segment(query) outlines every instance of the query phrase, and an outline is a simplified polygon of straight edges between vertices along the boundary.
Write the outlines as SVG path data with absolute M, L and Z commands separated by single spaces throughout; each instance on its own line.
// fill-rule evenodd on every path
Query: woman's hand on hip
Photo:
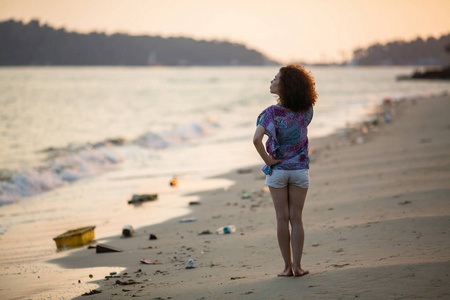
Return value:
M 280 159 L 276 159 L 272 156 L 270 155 L 268 160 L 264 162 L 269 166 L 272 166 L 276 164 L 280 163 L 284 160 Z

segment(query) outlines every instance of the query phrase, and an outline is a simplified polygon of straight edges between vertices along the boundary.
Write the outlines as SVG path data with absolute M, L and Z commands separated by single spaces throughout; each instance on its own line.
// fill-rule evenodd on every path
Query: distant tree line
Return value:
M 133 36 L 119 33 L 110 35 L 94 32 L 87 34 L 82 34 L 74 32 L 67 32 L 64 28 L 56 29 L 46 25 L 41 25 L 38 20 L 31 21 L 27 24 L 13 20 L 9 20 L 0 23 L 0 65 L 152 65 L 273 65 L 278 63 L 269 59 L 256 50 L 248 49 L 245 45 L 223 41 L 215 41 L 195 40 L 190 38 L 180 37 L 165 38 L 157 36 Z
M 425 40 L 418 38 L 410 42 L 400 41 L 394 41 L 383 45 L 378 43 L 370 46 L 366 49 L 358 48 L 353 53 L 353 62 L 358 65 L 438 65 L 442 66 L 450 64 L 450 53 L 445 49 L 450 49 L 450 34 L 442 36 L 438 39 L 431 37 Z

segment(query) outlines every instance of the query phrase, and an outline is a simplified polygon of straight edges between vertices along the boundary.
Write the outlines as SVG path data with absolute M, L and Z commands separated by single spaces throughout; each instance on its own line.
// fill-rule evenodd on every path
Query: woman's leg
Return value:
M 301 276 L 309 273 L 309 271 L 301 269 L 301 261 L 304 244 L 304 231 L 302 219 L 302 212 L 304 205 L 308 189 L 299 187 L 294 185 L 288 185 L 289 209 L 289 217 L 291 224 L 292 229 L 291 236 L 291 240 L 293 256 L 293 270 L 295 276 Z
M 285 263 L 285 268 L 282 273 L 278 274 L 278 276 L 292 276 L 293 274 L 292 270 L 291 253 L 290 243 L 289 222 L 289 213 L 288 188 L 274 188 L 269 186 L 275 209 L 277 222 L 277 236 L 280 250 Z

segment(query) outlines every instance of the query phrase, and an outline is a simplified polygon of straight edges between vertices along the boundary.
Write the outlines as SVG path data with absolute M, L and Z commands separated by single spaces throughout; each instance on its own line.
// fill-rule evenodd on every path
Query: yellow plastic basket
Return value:
M 58 249 L 67 248 L 78 247 L 88 243 L 95 238 L 95 226 L 89 226 L 87 227 L 79 228 L 74 230 L 70 230 L 52 239 L 55 241 L 55 242 Z

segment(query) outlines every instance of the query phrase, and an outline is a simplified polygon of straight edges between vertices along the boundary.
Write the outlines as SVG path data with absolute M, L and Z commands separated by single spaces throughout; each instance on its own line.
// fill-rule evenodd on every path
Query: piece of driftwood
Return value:
M 158 196 L 157 194 L 144 194 L 140 195 L 133 195 L 131 200 L 128 201 L 128 204 L 136 204 L 144 202 L 157 200 Z

